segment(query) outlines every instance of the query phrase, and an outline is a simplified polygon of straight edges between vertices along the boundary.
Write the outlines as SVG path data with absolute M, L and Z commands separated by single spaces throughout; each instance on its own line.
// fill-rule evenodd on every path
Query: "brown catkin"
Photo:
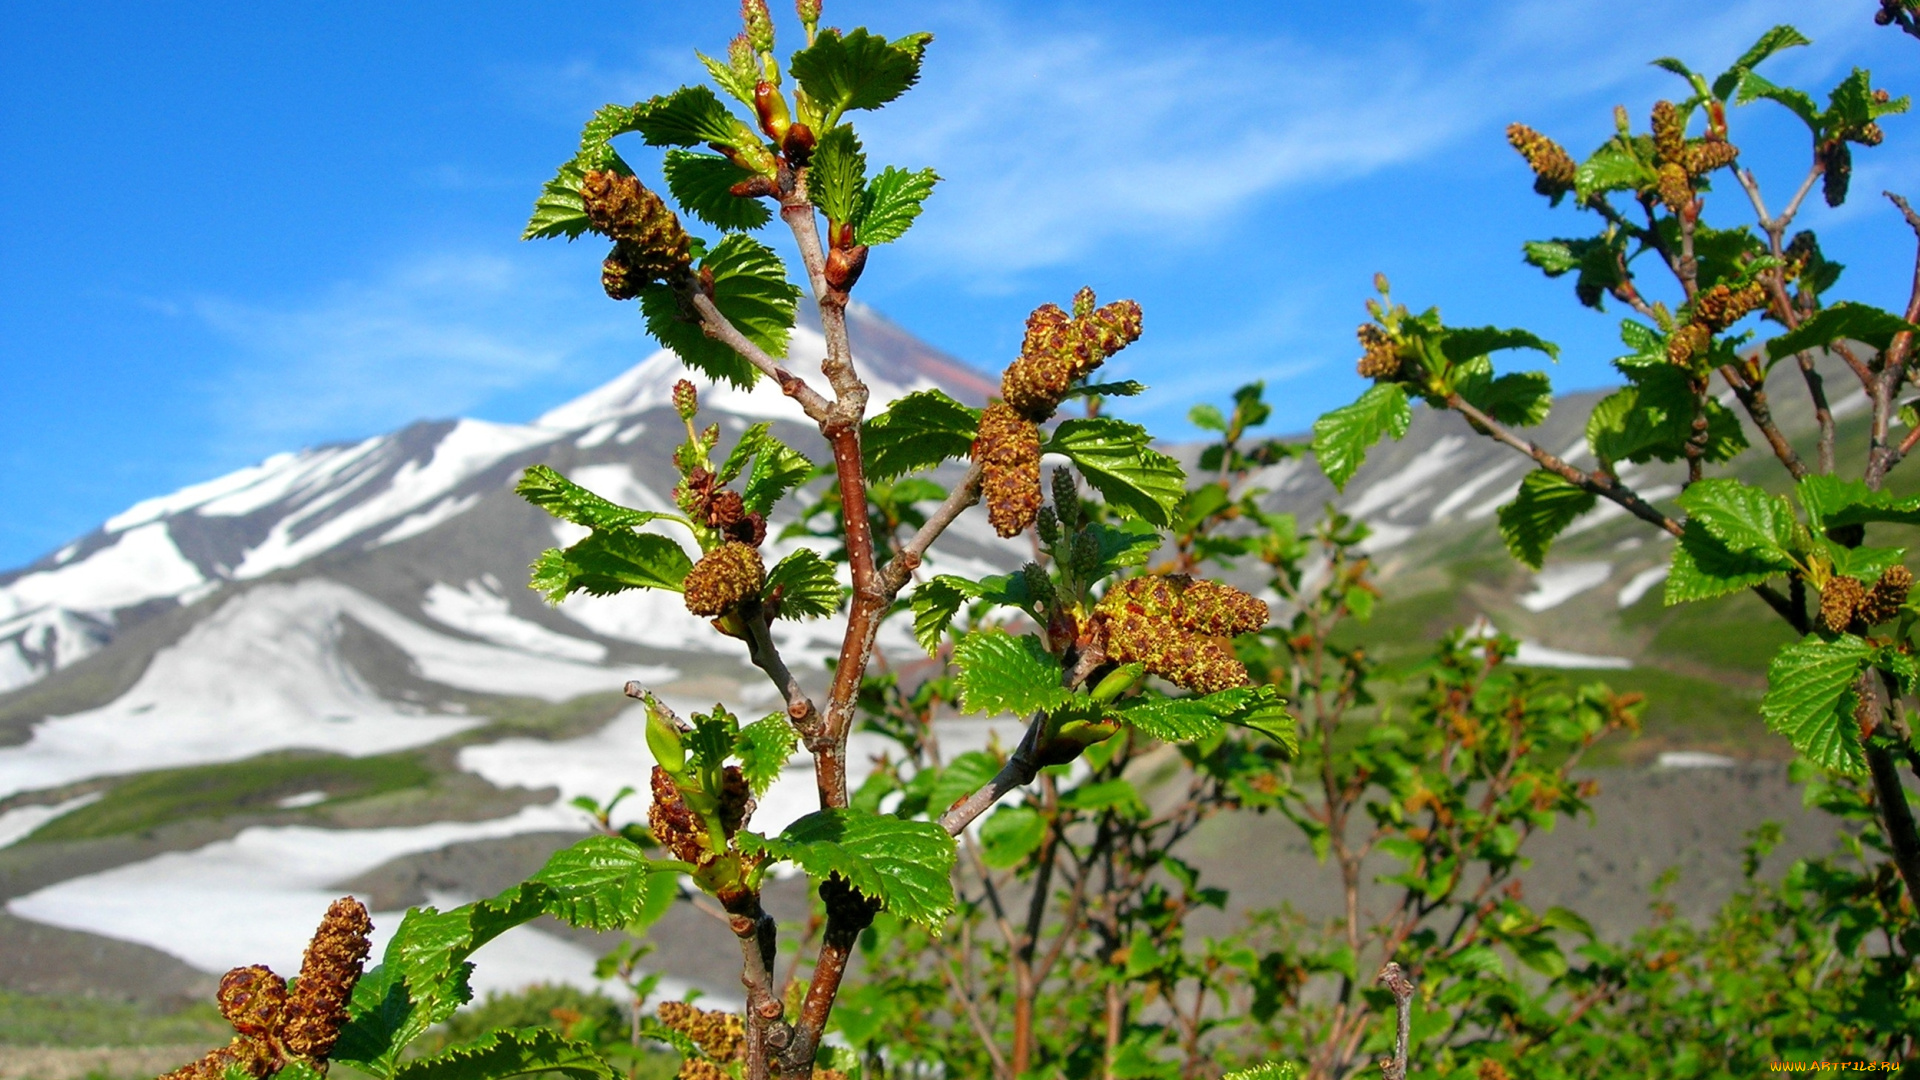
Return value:
M 1835 138 L 1822 143 L 1818 148 L 1817 153 L 1823 168 L 1823 196 L 1830 207 L 1837 207 L 1844 203 L 1849 189 L 1852 165 L 1850 148 L 1844 139 Z
M 1668 339 L 1667 346 L 1668 359 L 1675 366 L 1687 367 L 1694 356 L 1705 352 L 1711 341 L 1711 331 L 1704 325 L 1690 323 L 1675 329 Z
M 1662 163 L 1684 164 L 1686 149 L 1684 123 L 1676 106 L 1668 101 L 1662 100 L 1656 102 L 1652 109 L 1651 128 L 1656 150 Z
M 751 596 L 757 595 L 765 583 L 765 568 L 759 552 L 754 546 L 732 539 L 704 555 L 687 574 L 683 582 L 683 599 L 686 609 L 694 615 L 712 618 L 723 615 Z
M 1033 524 L 1042 503 L 1039 432 L 1035 423 L 1004 402 L 993 402 L 984 410 L 973 449 L 973 460 L 982 466 L 982 496 L 988 507 L 990 523 L 1000 537 L 1015 537 Z
M 1739 149 L 1731 144 L 1720 140 L 1709 139 L 1686 148 L 1684 162 L 1686 170 L 1692 176 L 1698 177 L 1733 164 L 1739 154 Z
M 1402 363 L 1395 344 L 1383 328 L 1374 323 L 1363 323 L 1357 328 L 1356 335 L 1363 349 L 1363 354 L 1357 365 L 1358 373 L 1363 377 L 1377 379 L 1392 379 L 1399 374 Z
M 720 489 L 714 493 L 707 509 L 707 524 L 712 528 L 724 530 L 743 520 L 746 514 L 743 498 L 740 493 L 729 489 Z
M 280 1028 L 288 998 L 286 981 L 262 964 L 231 969 L 221 979 L 216 995 L 216 1002 L 221 1013 L 239 1034 L 257 1037 L 269 1037 Z
M 159 1080 L 223 1080 L 229 1068 L 236 1066 L 247 1075 L 260 1080 L 279 1069 L 280 1062 L 267 1043 L 247 1036 L 236 1036 L 229 1044 L 210 1051 L 197 1060 L 163 1075 Z
M 1479 1061 L 1476 1066 L 1476 1073 L 1478 1080 L 1510 1080 L 1510 1075 L 1502 1063 L 1494 1059 L 1484 1058 Z
M 1889 621 L 1897 616 L 1907 600 L 1913 580 L 1910 572 L 1905 566 L 1895 565 L 1885 570 L 1868 592 L 1857 613 L 1857 619 L 1870 626 Z
M 1828 628 L 1836 632 L 1843 632 L 1851 625 L 1867 598 L 1868 590 L 1860 581 L 1848 576 L 1836 575 L 1821 593 L 1820 618 Z
M 749 819 L 755 808 L 755 804 L 749 784 L 738 766 L 728 765 L 723 768 L 722 788 L 718 798 L 720 819 L 726 835 L 731 838 Z
M 690 1057 L 684 1060 L 676 1074 L 676 1080 L 731 1080 L 729 1074 L 717 1064 L 703 1059 Z
M 1016 411 L 1037 423 L 1051 416 L 1073 382 L 1093 372 L 1107 359 L 1141 336 L 1143 321 L 1142 312 L 1136 301 L 1122 300 L 1095 308 L 1093 291 L 1083 287 L 1075 297 L 1073 315 L 1052 304 L 1042 305 L 1029 316 L 1020 356 L 1007 367 L 1002 378 L 1002 398 Z
M 1693 302 L 1693 321 L 1713 332 L 1723 331 L 1746 315 L 1765 306 L 1766 294 L 1764 287 L 1757 281 L 1737 289 L 1721 283 L 1701 292 Z
M 363 904 L 351 897 L 342 897 L 331 904 L 305 951 L 299 977 L 288 996 L 281 1038 L 290 1053 L 315 1062 L 327 1059 L 347 1018 L 352 989 L 359 978 L 370 949 L 371 921 Z
M 603 264 L 603 285 L 612 296 L 616 287 L 635 296 L 642 285 L 668 277 L 690 265 L 690 238 L 662 199 L 634 178 L 608 170 L 592 170 L 585 175 L 580 192 L 592 228 L 617 241 L 613 252 Z
M 654 839 L 680 860 L 702 866 L 714 858 L 704 827 L 686 804 L 671 776 L 663 767 L 655 765 L 650 776 L 651 802 L 648 815 L 649 827 Z
M 1535 192 L 1555 199 L 1575 189 L 1576 165 L 1565 149 L 1553 140 L 1523 124 L 1513 123 L 1506 130 L 1509 142 L 1523 157 L 1536 175 Z

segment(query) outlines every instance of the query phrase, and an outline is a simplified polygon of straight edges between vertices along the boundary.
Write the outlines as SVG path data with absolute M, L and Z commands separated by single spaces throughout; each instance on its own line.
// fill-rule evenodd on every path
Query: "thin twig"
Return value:
M 691 304 L 700 316 L 703 330 L 708 336 L 725 344 L 767 377 L 772 378 L 785 394 L 797 402 L 808 417 L 818 422 L 824 422 L 829 416 L 830 403 L 799 376 L 784 369 L 768 354 L 744 335 L 718 308 L 711 297 L 695 288 L 691 295 Z
M 881 572 L 881 584 L 890 601 L 907 584 L 929 547 L 966 509 L 978 503 L 983 470 L 976 461 L 938 508 L 928 517 L 925 523 L 886 565 Z
M 939 820 L 940 826 L 951 836 L 957 836 L 1005 794 L 1031 781 L 1038 774 L 1039 764 L 1035 757 L 1039 733 L 1046 723 L 1046 713 L 1036 713 L 1016 750 L 992 780 L 946 811 Z
M 820 735 L 822 725 L 814 703 L 784 663 L 772 638 L 762 605 L 756 600 L 742 606 L 741 619 L 747 628 L 750 661 L 768 676 L 786 700 L 786 712 L 795 729 L 805 738 Z
M 1395 1001 L 1397 1018 L 1396 1038 L 1393 1057 L 1380 1062 L 1384 1080 L 1405 1080 L 1408 1066 L 1408 1045 L 1410 1037 L 1410 1008 L 1414 987 L 1396 962 L 1388 961 L 1376 979 L 1386 984 Z

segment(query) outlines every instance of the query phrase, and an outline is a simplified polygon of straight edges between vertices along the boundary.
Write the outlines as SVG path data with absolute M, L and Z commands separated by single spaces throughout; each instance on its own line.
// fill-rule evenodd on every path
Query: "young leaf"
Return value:
M 650 865 L 640 848 L 624 837 L 595 835 L 556 852 L 540 871 L 527 880 L 544 887 L 543 908 L 550 914 L 574 926 L 598 930 L 619 929 L 640 916 L 647 902 Z
M 1768 668 L 1768 688 L 1760 709 L 1769 727 L 1787 738 L 1798 751 L 1819 766 L 1832 771 L 1857 775 L 1864 772 L 1864 761 L 1851 708 L 1853 683 L 1865 666 L 1873 649 L 1864 641 L 1851 635 L 1842 635 L 1830 642 L 1811 634 L 1799 642 L 1781 649 Z
M 1538 468 L 1522 481 L 1516 498 L 1498 510 L 1499 531 L 1514 557 L 1536 570 L 1540 569 L 1553 539 L 1575 520 L 1595 506 L 1596 496 L 1553 472 Z
M 981 414 L 935 388 L 906 395 L 863 425 L 862 446 L 869 480 L 877 482 L 936 466 L 946 461 L 969 457 Z
M 791 553 L 769 570 L 763 595 L 771 597 L 776 589 L 780 590 L 779 617 L 792 619 L 828 617 L 838 609 L 843 591 L 835 575 L 834 566 L 811 549 L 802 548 Z
M 1734 553 L 1751 555 L 1784 571 L 1792 566 L 1792 552 L 1797 546 L 1795 539 L 1797 522 L 1787 500 L 1737 480 L 1718 478 L 1697 481 L 1677 501 L 1689 513 L 1689 525 L 1697 523 Z
M 1576 169 L 1575 178 L 1576 198 L 1583 203 L 1587 202 L 1595 195 L 1617 190 L 1636 191 L 1654 185 L 1658 181 L 1653 171 L 1628 149 L 1622 146 L 1617 139 L 1603 146 Z
M 1810 40 L 1790 25 L 1780 24 L 1768 30 L 1738 59 L 1714 81 L 1712 88 L 1714 97 L 1722 101 L 1728 100 L 1740 86 L 1742 79 L 1755 67 L 1773 55 L 1787 48 L 1812 44 Z
M 1096 419 L 1071 419 L 1060 424 L 1043 450 L 1066 457 L 1111 506 L 1162 527 L 1171 525 L 1174 510 L 1185 495 L 1185 473 L 1174 459 L 1151 448 L 1149 435 L 1144 428 L 1120 420 Z
M 911 598 L 910 605 L 913 615 L 915 640 L 931 655 L 936 653 L 941 641 L 959 610 L 968 600 L 979 595 L 979 587 L 971 581 L 951 575 L 939 575 L 919 586 Z
M 1218 733 L 1222 727 L 1220 718 L 1204 698 L 1141 697 L 1120 704 L 1113 710 L 1143 734 L 1165 742 L 1184 742 L 1206 739 Z
M 1552 389 L 1549 377 L 1543 372 L 1512 373 L 1494 378 L 1490 363 L 1483 355 L 1461 366 L 1465 369 L 1455 383 L 1456 391 L 1466 400 L 1501 423 L 1514 426 L 1533 426 L 1545 420 L 1552 404 Z
M 1313 425 L 1312 450 L 1322 470 L 1337 489 L 1342 490 L 1364 461 L 1367 450 L 1386 435 L 1398 440 L 1406 434 L 1411 421 L 1411 413 L 1404 390 L 1396 383 L 1380 383 L 1369 389 L 1355 403 L 1323 414 Z
M 1829 475 L 1815 474 L 1802 479 L 1797 490 L 1801 505 L 1806 508 L 1811 526 L 1816 530 L 1872 522 L 1891 522 L 1920 525 L 1920 496 L 1899 497 L 1887 492 L 1873 491 L 1862 482 Z
M 583 127 L 580 143 L 581 158 L 585 161 L 606 161 L 606 155 L 612 154 L 610 141 L 618 135 L 637 130 L 636 122 L 641 108 L 609 104 L 599 108 Z
M 630 130 L 638 130 L 650 146 L 694 146 L 704 143 L 734 144 L 740 130 L 736 118 L 704 85 L 681 87 L 670 95 L 658 96 L 635 108 Z
M 819 32 L 812 45 L 792 56 L 789 66 L 802 88 L 822 112 L 827 129 L 834 126 L 843 112 L 849 109 L 875 109 L 898 97 L 917 81 L 922 52 L 931 35 L 917 33 L 891 43 L 861 27 L 843 35 L 837 30 L 828 27 Z
M 1733 552 L 1700 523 L 1689 521 L 1677 543 L 1664 589 L 1663 602 L 1667 605 L 1714 598 L 1759 584 L 1784 571 L 1779 565 L 1757 554 Z
M 410 1061 L 400 1068 L 394 1080 L 504 1080 L 514 1077 L 553 1073 L 580 1080 L 616 1080 L 620 1075 L 585 1042 L 567 1039 L 548 1028 L 494 1029 L 472 1044 L 452 1048 L 435 1055 Z
M 713 304 L 746 337 L 775 358 L 785 356 L 788 334 L 793 325 L 799 290 L 787 280 L 783 262 L 771 249 L 743 234 L 731 234 L 704 257 L 700 266 L 713 277 Z M 724 379 L 742 388 L 751 388 L 760 373 L 728 345 L 707 336 L 697 321 L 685 318 L 673 290 L 661 283 L 643 288 L 640 300 L 650 333 L 685 362 L 715 379 Z
M 993 869 L 1007 869 L 1018 864 L 1039 847 L 1046 835 L 1047 820 L 1032 808 L 1023 806 L 1007 806 L 997 810 L 982 823 L 979 836 L 982 849 L 982 863 Z
M 903 235 L 917 218 L 940 177 L 931 169 L 908 171 L 889 166 L 881 171 L 866 187 L 856 228 L 855 243 L 871 246 L 891 242 Z
M 533 565 L 530 586 L 545 593 L 554 604 L 575 592 L 584 591 L 592 595 L 608 595 L 636 588 L 655 588 L 678 592 L 692 563 L 681 547 L 669 538 L 653 534 L 598 530 L 566 550 L 547 549 Z
M 1920 327 L 1879 308 L 1849 301 L 1841 301 L 1813 315 L 1793 330 L 1770 340 L 1765 344 L 1769 358 L 1774 361 L 1806 350 L 1826 348 L 1836 341 L 1851 340 L 1863 342 L 1876 350 L 1885 350 L 1897 333 L 1920 331 Z
M 760 229 L 771 220 L 771 210 L 760 198 L 734 196 L 730 188 L 754 175 L 724 157 L 675 149 L 668 151 L 664 158 L 663 171 L 669 190 L 678 204 L 699 219 L 716 228 L 727 231 L 748 231 Z
M 1087 527 L 1095 539 L 1097 555 L 1096 563 L 1088 579 L 1097 579 L 1120 569 L 1144 564 L 1163 543 L 1160 533 L 1145 521 L 1134 519 L 1123 519 L 1116 525 L 1094 523 Z
M 679 520 L 676 515 L 633 509 L 617 505 L 570 481 L 546 465 L 536 465 L 528 468 L 514 490 L 532 504 L 542 507 L 555 517 L 594 529 L 613 530 L 637 526 L 662 517 Z
M 1506 329 L 1487 326 L 1483 327 L 1449 329 L 1440 340 L 1440 349 L 1449 361 L 1459 364 L 1495 351 L 1519 348 L 1534 349 L 1557 361 L 1558 346 L 1524 329 Z
M 1020 715 L 1069 705 L 1075 695 L 1060 685 L 1063 675 L 1058 659 L 1048 653 L 1036 635 L 1013 636 L 997 630 L 968 634 L 954 647 L 953 662 L 957 669 L 958 707 L 964 713 L 984 712 L 990 715 L 1011 713 Z
M 752 468 L 748 474 L 743 493 L 743 503 L 747 511 L 765 514 L 784 496 L 814 475 L 815 467 L 812 461 L 770 434 L 763 434 L 757 441 Z
M 1746 105 L 1755 100 L 1770 100 L 1785 107 L 1797 117 L 1817 136 L 1822 128 L 1822 111 L 1810 95 L 1796 88 L 1778 86 L 1753 71 L 1742 72 L 1734 99 L 1737 105 Z
M 852 128 L 843 126 L 832 129 L 821 136 L 813 153 L 808 174 L 808 194 L 811 201 L 834 224 L 859 221 L 866 185 L 866 160 L 859 141 Z
M 734 753 L 740 760 L 743 775 L 756 799 L 765 794 L 797 748 L 797 733 L 783 713 L 773 713 L 740 729 L 735 740 Z
M 570 241 L 576 239 L 591 228 L 581 191 L 586 169 L 576 157 L 562 165 L 555 177 L 545 183 L 521 239 L 530 240 L 563 236 Z
M 763 852 L 772 858 L 791 861 L 815 879 L 834 873 L 898 917 L 934 928 L 953 910 L 953 895 L 950 878 L 955 859 L 955 842 L 936 824 L 851 809 L 833 809 L 813 812 L 792 823 L 778 838 L 764 838 L 745 831 L 737 837 L 743 850 Z

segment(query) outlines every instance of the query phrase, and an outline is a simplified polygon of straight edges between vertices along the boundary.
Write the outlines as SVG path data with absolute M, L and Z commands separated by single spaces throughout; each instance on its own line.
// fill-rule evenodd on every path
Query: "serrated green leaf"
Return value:
M 1221 1080 L 1296 1080 L 1297 1068 L 1291 1062 L 1267 1062 L 1251 1068 L 1229 1072 L 1223 1076 Z
M 735 738 L 734 755 L 740 759 L 742 773 L 755 797 L 764 795 L 798 747 L 798 735 L 783 713 L 774 713 L 740 728 Z
M 1463 371 L 1457 373 L 1455 388 L 1462 398 L 1503 424 L 1515 426 L 1534 426 L 1546 419 L 1552 403 L 1551 379 L 1543 372 L 1511 373 L 1494 378 L 1489 360 L 1481 355 L 1462 365 Z
M 872 179 L 864 191 L 855 236 L 856 243 L 870 246 L 892 242 L 905 234 L 922 211 L 923 205 L 940 178 L 931 168 L 909 171 L 889 166 Z
M 1786 737 L 1800 753 L 1824 769 L 1855 775 L 1865 772 L 1864 760 L 1851 710 L 1852 690 L 1855 679 L 1865 667 L 1873 650 L 1864 640 L 1844 634 L 1830 642 L 1811 634 L 1799 642 L 1781 649 L 1768 668 L 1768 688 L 1760 709 L 1770 729 Z
M 1595 195 L 1618 190 L 1636 191 L 1653 186 L 1658 179 L 1651 169 L 1616 139 L 1603 146 L 1575 169 L 1575 187 L 1577 200 L 1585 203 Z
M 1860 546 L 1849 548 L 1820 535 L 1814 538 L 1815 547 L 1827 555 L 1833 564 L 1835 573 L 1853 577 L 1869 585 L 1873 584 L 1886 569 L 1904 560 L 1905 548 Z
M 997 629 L 968 634 L 954 647 L 953 664 L 957 671 L 958 708 L 964 713 L 1008 714 L 1025 715 L 1037 711 L 1063 707 L 1071 703 L 1076 695 L 1061 685 L 1063 674 L 1058 659 L 1049 653 L 1036 635 L 1013 636 Z
M 937 818 L 959 801 L 987 784 L 999 772 L 1000 764 L 994 757 L 980 751 L 969 751 L 956 757 L 934 775 L 933 781 L 928 789 L 926 809 L 930 816 Z
M 1499 531 L 1515 558 L 1536 570 L 1540 569 L 1553 539 L 1575 520 L 1595 507 L 1597 496 L 1549 470 L 1537 469 L 1524 478 L 1514 500 L 1498 509 Z
M 1165 742 L 1181 742 L 1201 740 L 1218 733 L 1223 725 L 1218 714 L 1203 698 L 1141 697 L 1114 706 L 1114 711 L 1142 733 Z
M 648 144 L 654 146 L 693 146 L 705 143 L 735 144 L 738 140 L 738 122 L 728 108 L 705 86 L 695 85 L 680 88 L 668 95 L 658 96 L 635 108 L 631 119 L 632 129 L 640 132 Z
M 1860 341 L 1877 350 L 1886 350 L 1895 334 L 1920 331 L 1919 327 L 1891 313 L 1869 305 L 1843 300 L 1814 314 L 1795 329 L 1765 342 L 1768 357 L 1775 361 L 1802 351 L 1825 348 L 1840 340 Z
M 828 617 L 838 610 L 844 592 L 836 577 L 835 567 L 812 550 L 802 548 L 784 557 L 769 570 L 763 595 L 771 597 L 776 589 L 781 590 L 779 617 L 792 619 Z
M 581 158 L 585 161 L 594 161 L 611 152 L 610 141 L 618 135 L 637 130 L 636 123 L 641 107 L 607 104 L 598 109 L 583 127 L 580 143 Z
M 1595 930 L 1587 919 L 1571 909 L 1561 906 L 1552 906 L 1542 916 L 1542 922 L 1548 927 L 1574 933 L 1591 941 L 1597 937 Z
M 1864 483 L 1829 475 L 1814 474 L 1802 479 L 1797 488 L 1797 494 L 1813 528 L 1821 529 L 1873 522 L 1920 524 L 1920 496 L 1900 497 L 1888 492 L 1871 490 Z
M 811 460 L 770 434 L 763 434 L 757 441 L 753 462 L 743 489 L 743 503 L 747 511 L 766 514 L 789 492 L 815 475 L 816 467 Z
M 811 202 L 834 224 L 856 222 L 860 217 L 866 185 L 866 160 L 859 141 L 852 127 L 833 128 L 820 137 L 812 156 L 808 174 L 808 194 Z
M 681 1055 L 683 1060 L 701 1061 L 704 1056 L 696 1043 L 684 1033 L 669 1027 L 654 1017 L 642 1015 L 635 1026 L 640 1036 L 669 1046 Z
M 1541 352 L 1557 361 L 1558 346 L 1524 329 L 1485 326 L 1481 327 L 1448 329 L 1440 339 L 1440 350 L 1451 363 L 1459 364 L 1495 351 L 1524 348 Z
M 1185 494 L 1185 474 L 1176 460 L 1151 448 L 1149 434 L 1140 426 L 1116 420 L 1097 418 L 1068 420 L 1059 425 L 1043 451 L 1064 455 L 1111 506 L 1162 527 L 1171 525 L 1174 511 Z
M 583 839 L 551 856 L 545 866 L 527 881 L 544 886 L 543 909 L 571 925 L 597 930 L 619 929 L 640 916 L 646 905 L 651 866 L 639 847 L 623 837 L 598 835 Z
M 701 267 L 713 276 L 713 303 L 742 334 L 773 357 L 784 357 L 800 291 L 787 280 L 784 264 L 774 251 L 744 234 L 730 234 L 701 260 Z M 760 373 L 728 345 L 707 336 L 698 322 L 685 317 L 671 288 L 662 283 L 644 287 L 640 300 L 650 333 L 688 364 L 717 380 L 724 379 L 742 388 L 751 388 Z
M 1523 965 L 1552 979 L 1564 974 L 1568 969 L 1567 960 L 1557 944 L 1549 935 L 1540 934 L 1509 938 L 1508 945 Z
M 663 171 L 669 190 L 678 204 L 701 221 L 724 231 L 752 231 L 765 226 L 771 219 L 771 210 L 761 198 L 735 196 L 730 188 L 754 175 L 724 157 L 673 148 L 664 156 Z
M 1085 384 L 1070 388 L 1065 396 L 1069 399 L 1079 397 L 1102 397 L 1106 396 L 1123 397 L 1138 396 L 1147 390 L 1148 386 L 1136 380 L 1124 380 L 1116 382 Z
M 1791 567 L 1797 522 L 1787 499 L 1734 479 L 1712 478 L 1695 482 L 1676 500 L 1689 513 L 1689 525 L 1697 523 L 1733 553 L 1753 556 L 1783 571 Z
M 920 585 L 915 591 L 909 603 L 913 614 L 915 640 L 931 655 L 936 653 L 945 634 L 961 607 L 970 599 L 979 594 L 978 586 L 966 579 L 948 575 L 939 575 Z
M 1780 24 L 1768 30 L 1738 59 L 1714 81 L 1712 88 L 1714 97 L 1722 101 L 1728 100 L 1739 88 L 1743 79 L 1755 67 L 1773 55 L 1787 48 L 1811 44 L 1811 41 L 1790 25 Z
M 931 35 L 913 35 L 891 42 L 860 27 L 843 35 L 837 29 L 823 28 L 810 46 L 791 56 L 790 69 L 810 99 L 822 111 L 826 128 L 832 128 L 847 109 L 875 109 L 898 97 L 917 81 L 922 52 Z
M 865 422 L 862 431 L 863 456 L 870 481 L 878 482 L 936 466 L 948 460 L 968 458 L 982 412 L 964 405 L 938 389 L 915 392 L 893 402 L 885 411 Z
M 954 902 L 950 879 L 956 851 L 952 838 L 933 822 L 908 820 L 854 809 L 835 809 L 813 812 L 792 823 L 778 838 L 765 838 L 746 831 L 738 835 L 742 850 L 763 852 L 772 858 L 793 862 L 814 879 L 836 874 L 865 896 L 879 900 L 886 910 L 901 918 L 935 928 L 952 910 Z
M 722 485 L 729 484 L 740 476 L 752 459 L 762 449 L 762 440 L 769 438 L 771 422 L 762 421 L 751 425 L 743 431 L 728 455 L 714 472 L 715 483 Z
M 627 508 L 614 503 L 570 481 L 548 466 L 536 465 L 528 468 L 514 490 L 532 504 L 541 507 L 557 518 L 595 529 L 614 530 L 636 526 L 661 518 L 684 520 L 675 515 Z
M 1556 277 L 1579 268 L 1582 260 L 1571 246 L 1572 241 L 1562 240 L 1525 242 L 1523 246 L 1524 260 L 1541 269 L 1550 277 Z
M 1020 863 L 1039 847 L 1046 835 L 1047 820 L 1034 809 L 1022 806 L 1007 806 L 997 810 L 982 823 L 980 833 L 982 863 L 993 869 L 1007 869 Z
M 1588 418 L 1587 439 L 1597 456 L 1608 462 L 1678 461 L 1684 457 L 1688 440 L 1692 437 L 1694 398 L 1685 372 L 1666 362 L 1662 343 L 1659 363 L 1621 368 L 1632 383 L 1599 402 Z M 1737 417 L 1711 398 L 1704 407 L 1709 429 L 1705 460 L 1715 463 L 1733 459 L 1749 446 Z
M 556 604 L 572 593 L 584 591 L 592 595 L 608 595 L 637 588 L 654 588 L 679 592 L 692 563 L 682 548 L 668 537 L 625 530 L 607 531 L 597 530 L 568 549 L 547 549 L 533 565 L 530 585 Z
M 1735 97 L 1736 104 L 1745 105 L 1757 100 L 1770 100 L 1788 109 L 1817 135 L 1822 127 L 1822 111 L 1810 95 L 1796 88 L 1778 86 L 1756 73 L 1749 71 L 1741 75 Z
M 564 237 L 570 241 L 590 230 L 591 223 L 585 209 L 581 189 L 586 169 L 576 157 L 562 165 L 555 177 L 544 184 L 529 221 L 522 234 L 522 240 Z
M 758 78 L 750 71 L 736 70 L 729 62 L 703 54 L 696 50 L 695 54 L 716 84 L 724 91 L 750 109 L 754 107 L 754 94 Z
M 1344 490 L 1345 485 L 1364 462 L 1367 451 L 1384 436 L 1390 436 L 1397 441 L 1405 435 L 1411 422 L 1411 411 L 1404 391 L 1398 384 L 1382 383 L 1370 388 L 1354 403 L 1326 413 L 1313 423 L 1312 450 L 1322 470 L 1338 490 Z
M 492 1030 L 473 1043 L 445 1050 L 435 1055 L 410 1061 L 399 1069 L 395 1080 L 503 1080 L 513 1077 L 555 1072 L 579 1080 L 615 1080 L 619 1074 L 585 1042 L 566 1039 L 548 1028 Z
M 1709 599 L 1739 591 L 1761 583 L 1783 571 L 1776 564 L 1758 555 L 1733 552 L 1698 523 L 1688 522 L 1677 543 L 1664 589 L 1663 602 L 1669 606 L 1685 602 Z
M 1163 542 L 1162 535 L 1151 525 L 1142 520 L 1122 519 L 1117 526 L 1095 522 L 1087 527 L 1095 540 L 1097 556 L 1091 578 L 1097 579 L 1117 570 L 1145 564 Z

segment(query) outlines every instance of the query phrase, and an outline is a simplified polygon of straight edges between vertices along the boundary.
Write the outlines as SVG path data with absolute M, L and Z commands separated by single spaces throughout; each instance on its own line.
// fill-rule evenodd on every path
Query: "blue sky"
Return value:
M 0 375 L 0 566 L 23 564 L 134 502 L 295 447 L 380 433 L 417 418 L 462 415 L 519 422 L 614 376 L 652 351 L 634 311 L 599 294 L 599 244 L 516 241 L 533 197 L 597 105 L 663 93 L 699 75 L 691 49 L 719 52 L 738 23 L 728 0 L 666 0 L 544 8 L 469 0 L 388 5 L 196 4 L 29 5 L 12 12 L 0 52 Z M 996 371 L 1016 351 L 1025 312 L 1085 285 L 1144 303 L 1147 333 L 1113 368 L 1155 386 L 1125 412 L 1179 438 L 1188 406 L 1264 377 L 1286 431 L 1355 394 L 1353 333 L 1375 269 L 1390 275 L 1398 298 L 1463 324 L 1525 325 L 1566 347 L 1555 378 L 1564 389 L 1607 383 L 1617 315 L 1590 314 L 1517 258 L 1522 240 L 1577 233 L 1585 222 L 1536 198 L 1501 129 L 1521 118 L 1582 153 L 1607 135 L 1616 101 L 1637 117 L 1681 86 L 1645 61 L 1669 53 L 1716 72 L 1770 24 L 1792 20 L 1817 42 L 1774 61 L 1773 77 L 1820 93 L 1856 64 L 1899 93 L 1914 92 L 1920 54 L 1911 39 L 1871 25 L 1871 2 L 1616 0 L 1384 0 L 1376 4 L 886 3 L 826 0 L 828 24 L 936 33 L 921 86 L 861 126 L 874 165 L 933 166 L 946 178 L 914 233 L 873 256 L 857 294 L 937 346 Z M 1850 270 L 1840 293 L 1893 307 L 1911 279 L 1912 239 L 1877 191 L 1890 186 L 1920 197 L 1912 118 L 1895 117 L 1885 146 L 1857 155 L 1853 200 L 1835 212 L 1813 200 L 1801 219 Z M 1781 110 L 1764 104 L 1735 113 L 1735 135 L 1776 205 L 1804 170 L 1805 136 Z M 785 52 L 798 32 L 780 4 Z M 1743 200 L 1718 216 L 1745 221 Z

